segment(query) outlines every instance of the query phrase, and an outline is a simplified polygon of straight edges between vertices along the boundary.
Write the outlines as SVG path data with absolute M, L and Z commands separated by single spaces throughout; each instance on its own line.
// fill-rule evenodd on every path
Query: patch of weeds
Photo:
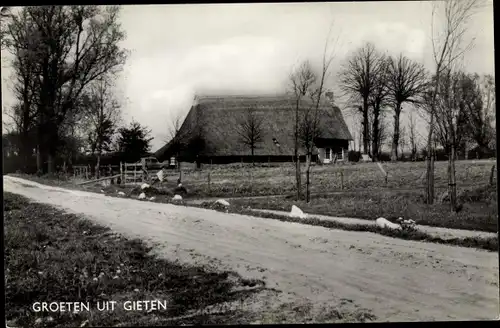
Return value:
M 472 188 L 467 188 L 460 192 L 457 197 L 459 202 L 466 203 L 471 203 L 482 202 L 489 203 L 497 201 L 497 191 L 496 184 L 492 185 L 488 185 Z

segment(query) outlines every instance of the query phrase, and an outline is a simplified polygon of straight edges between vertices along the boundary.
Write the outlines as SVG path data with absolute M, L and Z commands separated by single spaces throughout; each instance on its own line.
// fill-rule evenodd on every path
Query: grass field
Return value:
M 295 170 L 292 164 L 285 164 L 268 167 L 253 167 L 249 164 L 242 164 L 206 167 L 201 171 L 191 170 L 183 172 L 183 184 L 190 189 L 192 194 L 219 197 L 290 194 L 295 193 Z M 311 191 L 318 193 L 341 190 L 342 184 L 345 190 L 374 189 L 384 188 L 399 189 L 424 189 L 425 183 L 426 162 L 399 162 L 395 163 L 383 163 L 382 166 L 388 175 L 387 184 L 384 175 L 376 163 L 358 163 L 334 165 L 313 166 L 311 176 Z M 495 165 L 495 161 L 485 160 L 471 161 L 456 161 L 456 179 L 459 187 L 489 183 L 492 165 Z M 447 162 L 435 162 L 435 180 L 436 186 L 447 187 Z M 171 171 L 170 180 L 176 180 L 179 175 Z M 302 167 L 303 179 L 305 181 L 304 167 Z M 210 185 L 208 178 L 210 174 Z
M 149 254 L 150 248 L 139 240 L 129 240 L 114 234 L 107 228 L 95 225 L 89 221 L 45 205 L 31 203 L 23 197 L 4 192 L 4 203 L 6 316 L 11 326 L 33 327 L 37 326 L 60 327 L 101 326 L 124 325 L 128 326 L 247 323 L 250 317 L 238 304 L 266 287 L 262 281 L 244 279 L 231 272 L 212 272 L 200 267 L 188 267 L 166 261 Z M 32 304 L 38 301 L 55 302 L 90 302 L 92 308 L 94 303 L 108 300 L 118 301 L 116 310 L 99 312 L 94 310 L 75 313 L 69 312 L 32 312 Z M 167 310 L 151 311 L 126 311 L 119 305 L 126 300 L 167 300 Z

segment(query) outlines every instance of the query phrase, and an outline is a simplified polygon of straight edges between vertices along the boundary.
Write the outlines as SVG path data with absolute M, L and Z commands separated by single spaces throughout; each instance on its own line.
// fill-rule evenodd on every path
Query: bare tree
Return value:
M 462 143 L 468 132 L 468 123 L 465 109 L 470 86 L 470 81 L 465 73 L 461 72 L 452 73 L 449 69 L 442 77 L 440 81 L 440 93 L 436 99 L 435 110 L 435 132 L 438 143 L 444 148 L 447 154 L 451 154 L 452 148 L 456 151 L 458 146 Z
M 291 73 L 289 78 L 290 84 L 290 89 L 292 90 L 295 100 L 295 106 L 294 113 L 295 117 L 294 128 L 294 154 L 296 169 L 296 178 L 297 200 L 301 200 L 301 193 L 302 189 L 301 182 L 301 172 L 299 148 L 299 136 L 301 104 L 304 97 L 306 97 L 311 87 L 316 81 L 316 77 L 312 69 L 309 61 L 304 61 L 297 69 Z
M 436 99 L 440 91 L 439 88 L 441 75 L 444 69 L 450 69 L 455 61 L 473 46 L 471 41 L 466 47 L 462 47 L 463 40 L 469 22 L 472 16 L 481 5 L 481 1 L 477 0 L 444 0 L 440 8 L 437 3 L 433 3 L 431 25 L 431 37 L 435 67 L 435 76 L 431 93 L 429 108 L 430 113 L 429 132 L 427 140 L 427 179 L 426 196 L 428 205 L 434 203 L 434 169 L 433 146 L 432 142 L 433 138 Z M 440 9 L 444 22 L 440 33 L 436 33 L 434 26 L 435 14 L 438 9 Z M 450 182 L 450 187 L 457 187 L 451 186 L 452 182 Z
M 299 136 L 306 151 L 306 202 L 310 202 L 310 174 L 312 157 L 316 139 L 321 138 L 320 118 L 324 115 L 329 115 L 328 112 L 322 109 L 322 101 L 325 94 L 325 83 L 330 74 L 330 67 L 334 58 L 336 47 L 338 43 L 338 38 L 334 41 L 333 48 L 329 53 L 330 37 L 332 29 L 330 28 L 325 44 L 323 52 L 321 70 L 317 80 L 318 84 L 310 89 L 309 96 L 313 105 L 306 108 L 299 130 Z M 330 109 L 332 104 L 328 104 L 327 108 Z M 329 101 L 333 102 L 333 98 Z
M 369 101 L 372 111 L 370 117 L 371 123 L 370 139 L 372 143 L 371 148 L 372 161 L 377 161 L 380 150 L 380 123 L 383 114 L 382 111 L 384 107 L 388 104 L 389 86 L 389 63 L 384 55 L 379 55 L 376 61 L 373 71 L 374 76 L 373 81 L 372 91 L 369 96 Z
M 450 202 L 452 212 L 456 209 L 456 194 L 455 163 L 457 148 L 460 143 L 463 136 L 465 135 L 466 119 L 464 111 L 464 92 L 465 75 L 461 72 L 452 73 L 450 68 L 446 70 L 441 79 L 440 93 L 436 99 L 435 110 L 436 124 L 437 126 L 438 138 L 448 154 L 448 178 Z
M 254 153 L 258 146 L 263 140 L 263 121 L 264 117 L 257 114 L 254 107 L 250 107 L 246 109 L 245 116 L 239 123 L 236 129 L 238 134 L 240 138 L 241 143 L 249 148 L 251 152 L 252 164 L 255 165 L 254 160 Z
M 113 93 L 112 84 L 109 78 L 104 77 L 95 81 L 89 86 L 88 91 L 84 96 L 83 105 L 84 110 L 83 115 L 83 122 L 86 127 L 87 137 L 92 154 L 96 154 L 96 164 L 95 169 L 97 178 L 99 178 L 100 159 L 103 151 L 110 151 L 111 147 L 112 138 L 120 121 L 121 115 L 120 105 Z
M 394 124 L 393 139 L 391 155 L 391 160 L 395 162 L 398 158 L 398 147 L 400 136 L 400 117 L 403 103 L 415 103 L 426 89 L 427 85 L 426 73 L 422 64 L 412 61 L 401 54 L 396 59 L 391 57 L 388 59 L 388 86 L 390 99 L 394 109 Z
M 359 48 L 347 61 L 339 74 L 341 88 L 345 94 L 350 95 L 350 101 L 355 102 L 361 101 L 363 105 L 359 107 L 362 115 L 363 133 L 363 152 L 368 155 L 369 141 L 369 110 L 370 96 L 373 91 L 373 87 L 375 83 L 377 66 L 380 64 L 380 54 L 376 51 L 375 46 L 371 43 L 366 43 L 363 47 Z
M 11 81 L 13 94 L 17 101 L 16 105 L 9 109 L 5 114 L 11 118 L 19 134 L 20 148 L 20 153 L 23 159 L 26 168 L 30 160 L 33 152 L 34 140 L 33 132 L 36 128 L 38 89 L 39 84 L 36 78 L 37 68 L 35 62 L 35 56 L 38 45 L 36 41 L 31 38 L 33 30 L 26 12 L 23 11 L 17 16 L 12 15 L 9 10 L 4 7 L 2 9 L 2 50 L 5 46 L 13 56 L 11 64 L 13 71 Z

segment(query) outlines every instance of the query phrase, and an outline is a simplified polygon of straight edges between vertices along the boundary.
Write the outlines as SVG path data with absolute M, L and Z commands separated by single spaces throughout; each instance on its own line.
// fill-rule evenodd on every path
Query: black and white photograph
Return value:
M 466 321 L 498 321 L 500 317 L 494 28 L 493 0 L 438 0 L 434 1 L 377 1 L 56 5 L 0 7 L 5 327 L 126 327 L 151 326 Z

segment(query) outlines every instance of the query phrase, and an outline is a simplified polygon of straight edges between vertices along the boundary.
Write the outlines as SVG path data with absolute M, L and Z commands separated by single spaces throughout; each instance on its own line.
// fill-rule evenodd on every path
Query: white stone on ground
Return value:
M 382 217 L 381 217 L 377 219 L 376 220 L 376 224 L 381 228 L 388 228 L 392 230 L 400 230 L 402 229 L 400 225 L 398 224 L 393 223 L 386 219 Z
M 219 199 L 214 203 L 217 203 L 227 207 L 228 206 L 230 205 L 229 202 L 223 199 Z
M 145 193 L 141 193 L 138 198 L 141 199 L 145 199 L 146 197 Z
M 290 217 L 295 217 L 303 219 L 307 218 L 307 216 L 301 209 L 294 205 L 292 205 L 292 208 L 290 213 Z
M 156 199 L 154 196 L 152 197 L 149 198 L 150 201 L 154 201 Z
M 173 200 L 182 200 L 182 196 L 176 194 L 172 199 Z
M 118 195 L 123 196 L 125 196 L 125 193 L 121 191 L 120 192 L 119 190 Z
M 150 185 L 146 183 L 143 183 L 141 186 L 141 190 L 142 190 L 146 189 L 150 187 Z

